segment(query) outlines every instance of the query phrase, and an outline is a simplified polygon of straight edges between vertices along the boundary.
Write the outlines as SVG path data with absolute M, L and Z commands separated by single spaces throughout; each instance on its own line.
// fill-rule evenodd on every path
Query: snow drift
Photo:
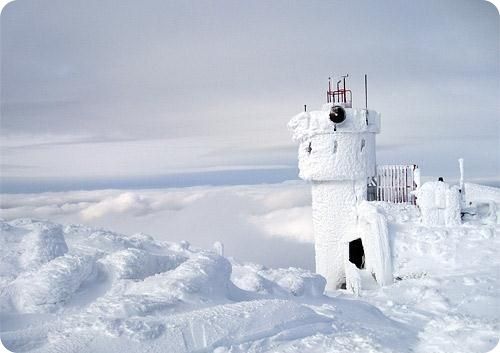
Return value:
M 216 251 L 193 248 L 186 242 L 179 243 L 157 242 L 143 234 L 127 236 L 105 230 L 76 225 L 62 226 L 46 221 L 24 219 L 1 223 L 3 251 L 0 296 L 2 327 L 0 335 L 4 344 L 15 351 L 51 352 L 55 350 L 68 352 L 79 351 L 150 351 L 186 352 L 213 349 L 223 352 L 230 348 L 235 350 L 246 351 L 264 344 L 270 348 L 320 333 L 325 336 L 338 333 L 349 336 L 368 317 L 372 317 L 375 324 L 367 326 L 366 345 L 373 346 L 383 343 L 369 338 L 384 330 L 390 330 L 411 340 L 413 336 L 410 330 L 384 316 L 374 307 L 324 296 L 325 280 L 319 275 L 297 268 L 275 269 L 225 258 Z M 12 260 L 14 251 L 26 252 L 36 246 L 36 251 L 29 262 L 23 261 L 3 267 Z M 363 313 L 357 318 L 345 319 L 352 310 Z M 36 262 L 42 264 L 36 268 L 31 265 Z
M 486 352 L 495 346 L 498 337 L 500 297 L 498 224 L 489 211 L 477 214 L 462 225 L 450 226 L 428 226 L 420 222 L 420 213 L 415 206 L 376 202 L 369 205 L 378 211 L 365 219 L 367 231 L 374 229 L 386 235 L 392 255 L 393 284 L 384 287 L 363 285 L 357 298 L 345 290 L 324 293 L 325 279 L 310 271 L 298 268 L 271 268 L 225 256 L 220 245 L 214 250 L 197 248 L 186 242 L 165 242 L 142 233 L 129 235 L 81 225 L 61 225 L 47 221 L 20 219 L 0 222 L 0 336 L 4 345 L 13 351 L 38 352 L 232 352 L 341 352 L 352 351 L 397 352 Z M 305 196 L 289 197 L 296 192 L 296 185 L 289 184 L 290 192 L 283 186 L 277 198 L 270 198 L 260 186 L 251 195 L 251 209 L 260 211 L 251 222 L 274 229 L 283 222 L 282 217 L 265 217 L 269 214 L 279 215 L 281 210 L 302 207 L 309 201 Z M 491 202 L 497 191 L 467 185 L 467 197 L 474 201 L 481 196 Z M 370 264 L 381 274 L 388 262 Z M 213 206 L 211 202 L 197 203 L 198 212 Z M 353 282 L 367 279 L 350 276 Z M 186 222 L 192 222 L 193 217 L 185 217 Z M 302 238 L 301 246 L 307 245 Z

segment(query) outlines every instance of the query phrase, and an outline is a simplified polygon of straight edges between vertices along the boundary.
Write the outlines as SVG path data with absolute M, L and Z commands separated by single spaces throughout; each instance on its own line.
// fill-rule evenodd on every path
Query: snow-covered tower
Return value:
M 380 114 L 373 110 L 352 108 L 352 92 L 345 88 L 345 76 L 337 84 L 337 90 L 332 90 L 330 81 L 327 93 L 327 103 L 318 111 L 303 112 L 293 117 L 288 125 L 293 134 L 293 138 L 300 143 L 298 153 L 300 177 L 312 183 L 312 206 L 315 241 L 316 271 L 327 279 L 327 290 L 339 289 L 346 281 L 347 261 L 360 264 L 365 261 L 364 252 L 355 251 L 357 246 L 363 248 L 361 242 L 362 236 L 358 234 L 358 207 L 362 201 L 367 199 L 367 185 L 376 172 L 375 135 L 380 132 Z

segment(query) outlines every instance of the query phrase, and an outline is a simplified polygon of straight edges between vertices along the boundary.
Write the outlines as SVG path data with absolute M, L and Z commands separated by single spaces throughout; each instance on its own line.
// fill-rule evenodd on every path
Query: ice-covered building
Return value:
M 352 108 L 351 91 L 345 88 L 345 76 L 342 89 L 337 82 L 337 90 L 333 91 L 330 84 L 327 93 L 327 102 L 320 111 L 303 112 L 292 118 L 288 125 L 293 134 L 293 139 L 299 142 L 299 177 L 312 183 L 312 204 L 315 241 L 316 271 L 327 279 L 327 289 L 332 290 L 348 285 L 355 288 L 362 271 L 370 272 L 380 285 L 392 282 L 391 258 L 388 241 L 386 220 L 375 206 L 365 203 L 369 181 L 376 177 L 376 160 L 375 137 L 380 131 L 380 114 L 373 110 Z
M 342 80 L 337 82 L 337 90 L 332 90 L 330 81 L 327 93 L 327 101 L 319 111 L 307 111 L 306 105 L 303 112 L 293 117 L 287 126 L 293 133 L 293 139 L 299 142 L 298 156 L 299 164 L 299 177 L 312 183 L 312 206 L 315 249 L 316 271 L 327 279 L 327 289 L 332 290 L 345 287 L 357 293 L 362 283 L 375 280 L 380 286 L 392 283 L 392 256 L 389 244 L 387 222 L 383 212 L 378 211 L 377 205 L 367 201 L 383 201 L 416 204 L 420 210 L 422 223 L 428 226 L 455 226 L 461 224 L 461 213 L 465 198 L 463 178 L 463 160 L 459 160 L 461 173 L 460 186 L 451 186 L 443 181 L 431 182 L 421 185 L 419 168 L 415 165 L 376 165 L 376 136 L 380 131 L 380 114 L 373 110 L 353 108 L 351 91 L 345 88 L 345 75 Z M 366 102 L 366 79 L 365 75 L 365 98 Z
M 461 193 L 459 187 L 451 185 L 442 181 L 438 181 L 426 182 L 414 192 L 417 204 L 420 210 L 422 222 L 424 225 L 431 226 L 455 226 L 461 224 Z

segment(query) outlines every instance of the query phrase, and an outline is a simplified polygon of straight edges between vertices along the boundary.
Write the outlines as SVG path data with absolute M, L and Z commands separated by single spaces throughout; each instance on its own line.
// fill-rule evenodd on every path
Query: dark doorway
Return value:
M 360 269 L 364 269 L 365 267 L 365 257 L 364 250 L 362 242 L 360 238 L 359 238 L 349 242 L 349 261 L 356 265 L 356 267 Z

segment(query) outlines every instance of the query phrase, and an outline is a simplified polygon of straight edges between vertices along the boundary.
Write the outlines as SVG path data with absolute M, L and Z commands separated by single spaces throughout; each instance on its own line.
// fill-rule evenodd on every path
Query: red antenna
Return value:
M 350 75 L 341 75 L 341 80 L 337 81 L 336 90 L 332 92 L 331 83 L 331 78 L 329 77 L 327 96 L 327 103 L 340 103 L 346 107 L 352 107 L 352 93 L 350 89 L 346 89 L 346 79 Z M 340 83 L 344 84 L 342 88 L 340 88 Z
M 343 103 L 346 103 L 346 79 L 349 75 L 347 74 L 342 76 L 343 80 L 343 89 L 342 93 L 343 99 Z

